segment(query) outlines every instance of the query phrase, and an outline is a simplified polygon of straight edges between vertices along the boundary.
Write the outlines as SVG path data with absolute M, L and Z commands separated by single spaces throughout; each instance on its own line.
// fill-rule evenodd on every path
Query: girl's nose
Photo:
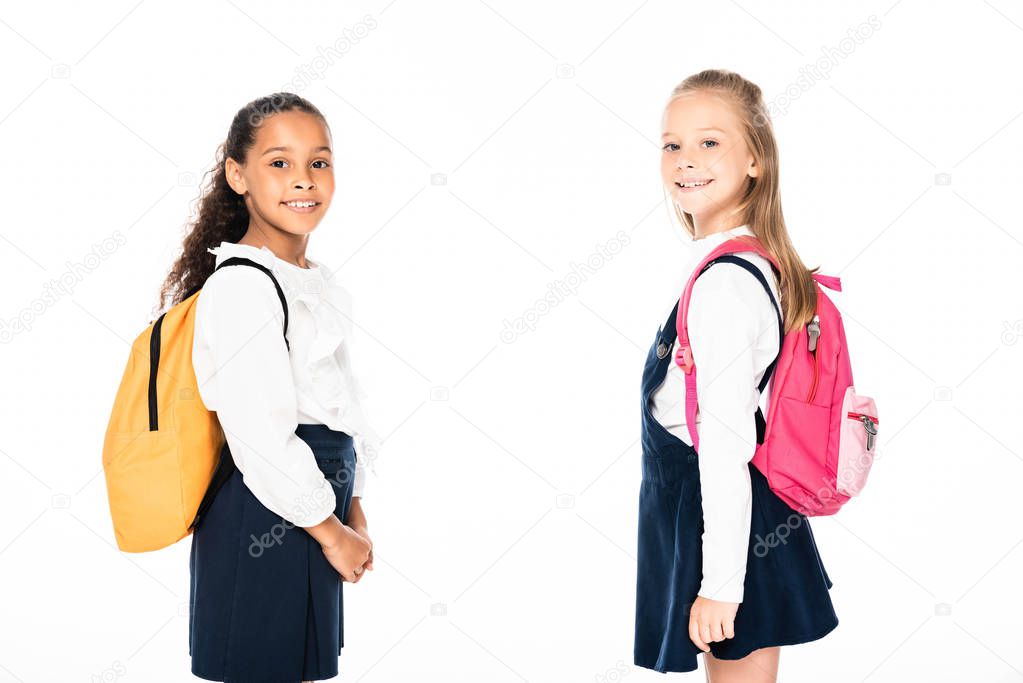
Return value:
M 675 163 L 676 167 L 680 169 L 687 168 L 693 168 L 693 166 L 688 160 L 684 158 L 681 152 L 679 152 L 675 159 Z

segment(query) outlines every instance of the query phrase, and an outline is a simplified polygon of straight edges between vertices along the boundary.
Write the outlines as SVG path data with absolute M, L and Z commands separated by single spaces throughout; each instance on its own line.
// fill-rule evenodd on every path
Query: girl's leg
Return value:
M 779 658 L 780 647 L 771 647 L 756 650 L 740 660 L 724 660 L 718 659 L 708 652 L 703 655 L 708 683 L 776 683 Z

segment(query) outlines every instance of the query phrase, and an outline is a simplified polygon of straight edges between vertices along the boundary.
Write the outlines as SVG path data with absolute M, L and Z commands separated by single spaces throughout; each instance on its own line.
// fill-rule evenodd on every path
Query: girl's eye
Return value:
M 662 148 L 663 151 L 667 151 L 672 152 L 678 151 L 679 147 L 676 143 L 666 143 Z
M 280 163 L 284 164 L 288 163 L 286 161 L 281 159 L 278 159 L 271 162 L 271 166 L 273 166 L 279 168 L 283 168 L 283 166 L 276 166 L 276 164 Z
M 705 140 L 704 143 L 712 143 L 713 146 L 717 146 L 717 141 L 713 140 Z
M 331 165 L 325 160 L 318 160 L 314 162 L 313 161 L 315 169 L 316 168 L 327 168 Z M 323 166 L 315 166 L 315 164 L 323 164 Z

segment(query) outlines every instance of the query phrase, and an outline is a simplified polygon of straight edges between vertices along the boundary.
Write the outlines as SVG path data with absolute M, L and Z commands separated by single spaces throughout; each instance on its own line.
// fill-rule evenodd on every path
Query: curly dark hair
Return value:
M 325 117 L 311 102 L 294 93 L 279 92 L 249 102 L 236 113 L 230 127 L 226 140 L 218 147 L 215 166 L 207 172 L 200 195 L 197 218 L 191 224 L 184 239 L 181 254 L 170 270 L 161 288 L 157 307 L 158 311 L 174 306 L 198 291 L 214 270 L 215 258 L 206 248 L 218 246 L 221 241 L 236 242 L 244 236 L 249 226 L 249 213 L 242 195 L 237 194 L 226 181 L 225 160 L 230 158 L 242 163 L 255 141 L 257 131 L 264 120 L 275 114 L 296 110 L 317 116 L 330 131 Z

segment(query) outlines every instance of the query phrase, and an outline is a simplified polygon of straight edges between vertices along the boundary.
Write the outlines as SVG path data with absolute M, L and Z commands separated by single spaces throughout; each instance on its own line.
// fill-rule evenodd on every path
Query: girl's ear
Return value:
M 238 194 L 244 196 L 247 191 L 247 186 L 243 175 L 241 166 L 237 161 L 229 157 L 225 161 L 224 165 L 225 171 L 225 177 L 230 187 Z
M 759 174 L 759 170 L 755 159 L 752 159 L 748 168 L 747 174 L 749 177 L 756 178 Z

